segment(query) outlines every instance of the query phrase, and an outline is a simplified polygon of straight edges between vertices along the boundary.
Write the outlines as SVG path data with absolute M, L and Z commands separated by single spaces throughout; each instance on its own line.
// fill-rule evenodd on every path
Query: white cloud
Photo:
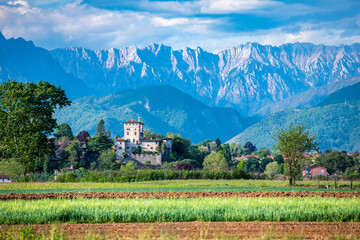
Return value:
M 147 45 L 152 42 L 163 43 L 178 49 L 185 47 L 195 47 L 199 46 L 209 51 L 216 51 L 235 46 L 247 42 L 257 42 L 264 44 L 278 45 L 288 42 L 308 42 L 331 45 L 348 44 L 360 41 L 360 31 L 349 30 L 348 25 L 359 26 L 359 16 L 335 22 L 330 22 L 322 24 L 308 23 L 295 23 L 266 30 L 239 31 L 227 28 L 226 18 L 213 18 L 205 16 L 197 17 L 185 15 L 176 18 L 176 14 L 165 15 L 159 12 L 113 11 L 100 9 L 76 2 L 59 6 L 55 8 L 37 8 L 25 1 L 13 1 L 5 5 L 0 6 L 0 29 L 6 37 L 23 37 L 28 40 L 33 40 L 36 45 L 50 49 L 59 47 L 78 46 L 94 49 L 118 48 L 131 45 L 140 46 Z M 256 9 L 273 2 L 254 0 L 250 1 L 248 6 L 244 6 L 244 1 L 233 1 L 218 0 L 225 5 L 219 8 L 217 12 L 239 10 L 249 8 Z M 181 6 L 183 10 L 189 7 L 190 3 L 171 2 L 168 4 L 164 2 L 165 6 Z M 215 11 L 216 1 L 207 1 L 207 11 Z M 200 4 L 204 7 L 205 3 L 201 0 L 191 4 Z M 157 1 L 158 7 L 163 3 Z M 197 5 L 199 10 L 201 5 Z
M 156 26 L 165 27 L 169 27 L 179 25 L 189 24 L 189 19 L 185 18 L 175 18 L 167 19 L 160 17 L 155 17 L 152 21 L 155 25 Z
M 267 7 L 272 6 L 279 5 L 279 3 L 274 1 L 266 0 L 202 0 L 201 3 L 202 7 L 201 8 L 201 12 L 204 13 L 216 14 L 233 13 L 239 13 L 248 12 L 249 10 L 253 10 Z

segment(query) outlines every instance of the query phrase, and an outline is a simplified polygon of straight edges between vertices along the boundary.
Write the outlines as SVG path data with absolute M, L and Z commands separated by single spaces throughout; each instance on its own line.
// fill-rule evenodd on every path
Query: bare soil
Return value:
M 337 238 L 358 239 L 360 236 L 360 222 L 346 222 L 342 223 L 326 222 L 176 222 L 172 223 L 166 222 L 164 223 L 120 223 L 98 224 L 71 224 L 49 225 L 26 225 L 33 227 L 37 233 L 41 233 L 46 236 L 50 234 L 51 229 L 56 228 L 58 232 L 64 234 L 65 239 L 83 239 L 90 236 L 99 238 L 110 239 L 170 239 L 192 239 L 247 238 L 286 238 L 319 239 L 332 239 Z M 6 232 L 9 228 L 16 229 L 24 226 L 22 225 L 0 225 L 0 229 L 2 229 Z
M 308 192 L 304 191 L 294 192 L 216 192 L 210 191 L 208 192 L 100 192 L 78 193 L 34 193 L 26 194 L 20 193 L 0 194 L 0 200 L 21 199 L 25 199 L 29 200 L 34 199 L 41 199 L 48 198 L 52 199 L 59 198 L 187 198 L 210 197 L 224 198 L 237 197 L 253 197 L 251 198 L 260 197 L 325 197 L 348 198 L 360 198 L 360 192 Z

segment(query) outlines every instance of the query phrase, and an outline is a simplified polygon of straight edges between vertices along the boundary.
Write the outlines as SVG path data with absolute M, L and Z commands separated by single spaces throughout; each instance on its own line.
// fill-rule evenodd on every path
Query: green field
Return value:
M 291 192 L 296 191 L 319 192 L 360 192 L 360 189 L 330 189 L 318 188 L 284 187 L 175 187 L 171 188 L 165 187 L 159 188 L 92 188 L 54 189 L 33 189 L 11 190 L 0 190 L 0 194 L 15 193 L 64 193 L 71 192 L 75 193 L 92 192 L 193 192 L 212 191 L 223 192 L 221 191 L 234 192 L 252 191 L 259 192 Z
M 34 201 L 26 200 L 12 200 L 0 202 L 0 224 L 35 224 L 66 223 L 104 223 L 127 222 L 171 222 L 194 221 L 330 221 L 334 222 L 353 221 L 360 221 L 360 199 L 317 198 L 200 198 L 186 199 L 182 198 L 176 199 L 86 199 L 81 198 L 73 199 L 46 199 Z
M 92 191 L 147 191 L 305 191 L 328 191 L 333 189 L 326 189 L 324 188 L 316 189 L 316 181 L 298 181 L 295 187 L 293 188 L 288 187 L 288 181 L 274 180 L 192 180 L 167 180 L 163 181 L 132 182 L 128 183 L 105 183 L 83 182 L 70 183 L 48 182 L 22 183 L 0 183 L 0 193 L 19 192 L 56 192 L 73 191 L 77 192 Z M 353 182 L 353 186 L 356 190 L 350 190 L 350 181 L 338 181 L 337 184 L 338 188 L 337 191 L 360 191 L 360 181 Z M 334 182 L 332 181 L 320 181 L 320 186 L 323 187 L 326 185 L 333 186 Z

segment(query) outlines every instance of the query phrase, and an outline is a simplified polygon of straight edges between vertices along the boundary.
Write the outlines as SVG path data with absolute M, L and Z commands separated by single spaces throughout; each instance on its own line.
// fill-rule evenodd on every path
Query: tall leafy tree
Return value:
M 96 130 L 96 135 L 105 134 L 106 134 L 105 126 L 105 122 L 102 118 L 97 125 Z
M 316 136 L 311 136 L 309 132 L 304 125 L 290 125 L 289 128 L 280 130 L 275 134 L 273 135 L 274 139 L 277 143 L 274 147 L 275 150 L 280 152 L 284 156 L 285 164 L 289 179 L 289 185 L 292 186 L 295 184 L 296 175 L 300 172 L 302 161 L 306 160 L 304 154 L 307 151 L 316 150 L 318 145 L 315 140 Z
M 88 142 L 88 137 L 89 139 L 90 135 L 87 131 L 82 131 L 77 135 L 77 139 L 81 142 Z
M 224 155 L 218 152 L 219 153 L 214 153 L 209 155 L 205 157 L 203 164 L 203 165 L 204 170 L 211 171 L 229 170 L 229 166 L 228 163 L 225 158 Z
M 74 138 L 72 130 L 70 126 L 66 123 L 61 123 L 56 129 L 56 133 L 54 134 L 57 139 L 59 139 L 63 137 L 65 137 L 70 140 L 73 140 Z
M 250 153 L 254 152 L 256 149 L 256 147 L 250 142 L 246 142 L 244 146 L 243 147 L 243 148 L 248 149 L 249 149 Z
M 70 105 L 71 101 L 69 101 L 63 90 L 47 82 L 41 81 L 36 84 L 31 82 L 27 83 L 21 83 L 14 80 L 10 80 L 0 85 L 0 151 L 2 156 L 7 158 L 14 157 L 21 165 L 23 173 L 28 173 L 34 170 L 35 162 L 44 162 L 46 155 L 55 152 L 54 140 L 46 137 L 52 133 L 57 126 L 56 120 L 53 116 L 55 109 Z

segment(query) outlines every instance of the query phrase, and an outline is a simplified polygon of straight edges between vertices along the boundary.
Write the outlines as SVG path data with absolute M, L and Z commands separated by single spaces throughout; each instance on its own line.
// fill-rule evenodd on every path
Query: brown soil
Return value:
M 24 194 L 20 193 L 0 194 L 0 200 L 21 199 L 39 199 L 48 198 L 52 199 L 57 198 L 75 198 L 79 197 L 84 198 L 180 198 L 215 197 L 221 198 L 238 197 L 318 197 L 326 197 L 349 198 L 360 198 L 360 192 L 309 192 L 301 191 L 303 192 L 214 192 L 210 191 L 208 192 L 101 192 L 79 193 L 38 193 Z
M 304 239 L 322 239 L 345 238 L 357 239 L 360 235 L 360 222 L 348 222 L 342 223 L 326 222 L 176 222 L 172 223 L 166 222 L 164 223 L 125 223 L 93 224 L 75 224 L 47 225 L 28 225 L 35 229 L 36 233 L 41 233 L 44 235 L 50 235 L 50 230 L 56 228 L 57 231 L 64 234 L 65 239 L 82 239 L 90 236 L 94 236 L 107 239 L 170 239 L 209 239 L 230 238 L 234 237 L 239 238 L 247 238 L 272 237 L 270 238 L 300 237 Z M 0 225 L 0 229 L 2 229 L 6 232 L 9 228 L 16 229 L 22 227 L 21 225 Z

